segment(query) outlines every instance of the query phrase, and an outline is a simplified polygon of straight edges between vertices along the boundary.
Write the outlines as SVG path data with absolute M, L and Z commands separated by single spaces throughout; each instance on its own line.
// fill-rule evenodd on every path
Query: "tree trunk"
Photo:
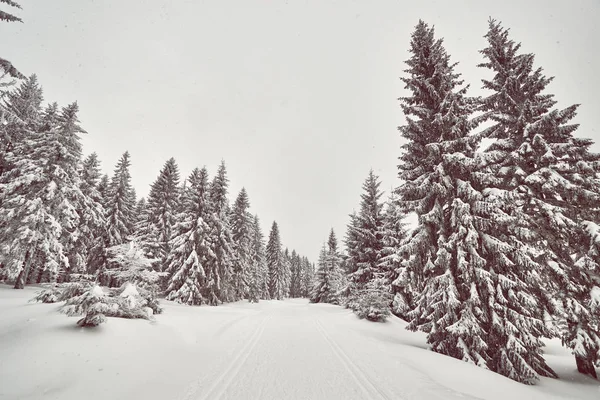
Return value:
M 27 281 L 28 276 L 31 262 L 29 255 L 29 250 L 26 254 L 25 259 L 23 263 L 23 267 L 21 271 L 18 276 L 14 286 L 14 289 L 24 289 L 25 284 Z
M 594 365 L 594 363 L 590 360 L 575 356 L 577 368 L 580 373 L 592 376 L 596 379 L 598 378 L 597 375 Z

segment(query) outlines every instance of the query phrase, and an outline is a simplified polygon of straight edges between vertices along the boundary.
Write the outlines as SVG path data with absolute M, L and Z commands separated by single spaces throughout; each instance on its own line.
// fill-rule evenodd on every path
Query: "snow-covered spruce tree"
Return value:
M 352 269 L 348 271 L 348 284 L 342 295 L 346 296 L 345 303 L 349 308 L 354 308 L 358 294 L 370 280 L 383 276 L 380 265 L 383 255 L 384 241 L 384 227 L 383 206 L 380 200 L 382 193 L 379 188 L 380 184 L 379 178 L 371 170 L 363 185 L 364 192 L 361 196 L 360 210 L 348 227 L 349 231 L 346 238 L 348 249 L 349 258 L 347 266 Z
M 26 79 L 15 89 L 7 93 L 3 92 L 0 101 L 0 176 L 3 176 L 12 167 L 7 157 L 13 160 L 19 160 L 28 151 L 26 138 L 33 133 L 38 131 L 41 117 L 43 96 L 42 88 L 38 84 L 36 76 L 34 75 Z M 10 269 L 0 261 L 0 280 L 11 280 L 10 273 Z M 0 249 L 0 256 L 4 250 Z
M 248 196 L 245 188 L 242 188 L 235 201 L 230 218 L 232 234 L 234 258 L 232 282 L 235 299 L 240 300 L 248 297 L 251 262 L 251 252 L 252 240 L 251 236 L 252 230 L 252 216 L 248 211 L 250 206 Z
M 93 152 L 84 159 L 81 165 L 79 174 L 81 179 L 81 190 L 87 195 L 99 202 L 100 194 L 98 191 L 98 185 L 102 176 L 100 168 L 100 161 L 98 158 L 97 153 Z
M 392 192 L 385 205 L 383 231 L 383 241 L 382 258 L 380 264 L 382 271 L 391 283 L 391 292 L 393 295 L 391 309 L 394 314 L 406 319 L 406 314 L 411 308 L 413 296 L 408 287 L 406 287 L 401 283 L 411 279 L 404 276 L 398 276 L 399 271 L 406 273 L 406 269 L 401 267 L 401 264 L 405 259 L 398 254 L 398 250 L 407 236 L 407 229 L 404 221 L 406 216 L 400 205 L 396 194 Z
M 206 275 L 204 268 L 206 261 L 212 258 L 208 236 L 210 227 L 207 222 L 209 213 L 208 204 L 208 192 L 209 188 L 208 173 L 205 167 L 200 170 L 196 168 L 192 172 L 188 179 L 189 184 L 185 188 L 182 198 L 182 210 L 177 216 L 175 225 L 172 229 L 173 235 L 170 245 L 171 250 L 167 258 L 167 271 L 169 278 L 166 294 L 167 300 L 172 300 L 190 305 L 200 305 L 206 302 L 203 293 Z
M 81 234 L 81 214 L 93 220 L 100 219 L 92 200 L 81 191 L 77 164 L 81 161 L 81 148 L 78 135 L 81 130 L 77 124 L 77 106 L 75 102 L 58 113 L 56 104 L 49 106 L 39 120 L 38 131 L 29 131 L 27 137 L 15 144 L 15 149 L 7 154 L 7 158 L 12 167 L 0 177 L 0 232 L 0 243 L 2 262 L 13 276 L 18 275 L 14 288 L 23 288 L 31 272 L 38 282 L 56 281 L 61 273 L 69 270 L 69 256 L 76 257 L 73 253 L 77 250 L 73 244 Z
M 342 258 L 339 252 L 337 238 L 332 227 L 327 242 L 327 251 L 326 262 L 332 277 L 331 286 L 334 294 L 330 298 L 330 302 L 336 304 L 340 304 L 339 293 L 344 285 L 344 275 L 341 268 Z
M 397 195 L 393 192 L 384 204 L 382 234 L 382 241 L 383 245 L 382 252 L 382 257 L 380 265 L 385 272 L 391 269 L 396 262 L 397 250 L 406 238 L 407 234 L 407 225 L 405 222 L 406 215 L 399 203 Z
M 441 40 L 434 38 L 434 30 L 420 20 L 411 38 L 411 57 L 407 62 L 407 76 L 402 78 L 410 95 L 400 99 L 407 123 L 398 129 L 406 141 L 399 166 L 399 176 L 403 182 L 397 190 L 402 207 L 408 212 L 416 212 L 419 223 L 404 245 L 399 248 L 399 255 L 408 255 L 397 276 L 410 277 L 409 281 L 395 283 L 416 291 L 415 308 L 408 313 L 410 329 L 427 332 L 427 341 L 433 350 L 491 370 L 520 382 L 534 384 L 539 376 L 556 376 L 543 359 L 541 337 L 549 334 L 543 320 L 545 308 L 536 295 L 543 281 L 540 265 L 530 258 L 515 232 L 520 228 L 519 220 L 501 207 L 509 207 L 510 203 L 499 201 L 498 197 L 487 198 L 476 188 L 485 178 L 487 172 L 473 156 L 480 140 L 470 132 L 476 126 L 471 118 L 477 101 L 466 96 L 467 87 L 463 87 Z M 498 226 L 514 226 L 512 234 L 505 234 Z
M 106 223 L 103 208 L 99 201 L 99 196 L 94 186 L 100 174 L 95 154 L 81 163 L 82 149 L 79 135 L 86 132 L 79 126 L 77 102 L 63 108 L 58 118 L 56 129 L 59 131 L 60 144 L 69 150 L 72 156 L 68 173 L 74 174 L 73 179 L 79 190 L 75 191 L 71 200 L 78 215 L 78 224 L 72 227 L 67 226 L 63 236 L 66 251 L 69 262 L 69 268 L 65 273 L 64 280 L 70 280 L 70 274 L 87 274 L 90 261 L 95 258 L 95 254 L 101 246 L 101 235 Z M 57 157 L 60 161 L 66 157 L 61 151 Z
M 297 298 L 302 297 L 301 286 L 302 272 L 302 268 L 301 257 L 297 254 L 295 250 L 292 250 L 291 256 L 291 270 L 290 293 L 290 298 Z
M 104 243 L 106 248 L 126 243 L 134 232 L 134 215 L 133 215 L 135 204 L 133 197 L 133 189 L 131 183 L 131 176 L 129 170 L 131 162 L 129 153 L 127 150 L 121 157 L 116 166 L 112 177 L 106 189 L 102 188 L 105 192 L 103 198 L 103 205 L 105 210 L 106 224 Z M 114 283 L 106 272 L 108 265 L 104 256 L 98 262 L 97 273 L 102 285 L 112 286 Z
M 328 240 L 324 245 L 320 253 L 317 270 L 314 279 L 310 297 L 310 302 L 315 303 L 327 303 L 340 304 L 339 294 L 342 275 L 341 267 L 341 258 L 337 248 L 337 239 L 332 228 L 329 235 Z
M 152 184 L 146 203 L 145 212 L 136 228 L 136 234 L 144 244 L 147 256 L 157 260 L 157 264 L 154 268 L 163 272 L 167 266 L 166 263 L 166 258 L 169 253 L 170 249 L 169 241 L 171 237 L 171 230 L 175 223 L 175 217 L 179 210 L 179 189 L 180 179 L 178 167 L 174 158 L 170 158 L 164 165 L 155 181 Z
M 100 202 L 105 209 L 106 211 L 107 205 L 108 195 L 108 191 L 110 184 L 110 180 L 108 175 L 104 174 L 100 179 L 97 186 L 97 190 L 100 197 Z
M 271 229 L 266 247 L 266 259 L 269 275 L 269 298 L 280 300 L 284 298 L 286 290 L 285 285 L 285 266 L 278 224 L 274 220 Z
M 144 216 L 145 217 L 147 205 L 146 203 L 146 199 L 142 196 L 137 202 L 135 208 L 135 220 L 134 224 L 137 228 L 138 224 L 143 221 Z
M 210 248 L 214 257 L 208 260 L 205 271 L 206 277 L 205 297 L 209 305 L 217 305 L 223 302 L 229 302 L 234 300 L 234 293 L 231 285 L 233 270 L 233 256 L 231 230 L 229 222 L 229 211 L 227 195 L 228 181 L 226 174 L 225 162 L 221 162 L 217 172 L 210 185 L 209 190 L 209 215 L 208 222 L 210 230 L 209 237 Z
M 5 59 L 0 57 L 0 130 L 5 121 L 14 120 L 15 116 L 6 108 L 2 101 L 5 93 L 15 84 L 16 79 L 22 79 L 26 78 L 12 65 L 12 63 Z M 20 18 L 6 11 L 0 10 L 0 22 L 23 22 Z M 19 8 L 20 10 L 21 6 L 16 1 L 12 0 L 0 0 L 0 3 L 4 3 L 11 7 Z M 2 172 L 0 168 L 0 175 Z
M 107 242 L 108 246 L 112 246 L 122 244 L 126 242 L 132 233 L 134 216 L 133 213 L 135 205 L 132 192 L 131 177 L 129 170 L 131 164 L 129 152 L 127 150 L 121 157 L 115 168 L 113 176 L 106 191 L 105 206 L 107 217 Z
M 68 299 L 65 304 L 61 307 L 61 311 L 69 316 L 83 315 L 83 318 L 77 321 L 77 325 L 84 327 L 94 327 L 106 322 L 106 318 L 105 313 L 110 312 L 110 304 L 107 295 L 100 286 L 95 285 L 82 294 Z
M 300 296 L 305 298 L 309 298 L 311 294 L 312 286 L 314 278 L 315 271 L 314 270 L 314 266 L 307 257 L 302 257 L 301 262 L 301 270 L 302 268 L 301 277 L 301 292 Z
M 43 92 L 38 82 L 36 75 L 32 75 L 26 79 L 15 89 L 7 93 L 2 103 L 3 114 L 10 114 L 10 118 L 4 116 L 0 128 L 0 176 L 12 167 L 7 159 L 8 153 L 13 152 L 12 159 L 21 157 L 28 151 L 25 139 L 33 133 L 38 131 L 42 112 Z
M 479 66 L 490 70 L 494 75 L 491 80 L 483 80 L 483 87 L 491 93 L 481 101 L 482 119 L 492 124 L 481 135 L 495 140 L 485 151 L 485 159 L 493 173 L 487 185 L 504 190 L 517 205 L 524 224 L 531 234 L 527 239 L 535 258 L 544 268 L 546 294 L 541 293 L 540 297 L 560 299 L 563 307 L 549 307 L 555 317 L 565 321 L 562 337 L 564 343 L 574 352 L 579 372 L 596 375 L 593 364 L 598 361 L 597 347 L 581 344 L 581 338 L 599 336 L 598 325 L 593 322 L 590 307 L 590 294 L 596 284 L 587 267 L 588 263 L 582 221 L 592 218 L 600 203 L 600 155 L 588 152 L 592 140 L 573 137 L 578 125 L 569 122 L 576 116 L 577 104 L 561 110 L 553 108 L 557 102 L 544 91 L 552 79 L 544 76 L 541 68 L 534 68 L 534 54 L 520 52 L 520 45 L 510 39 L 507 30 L 494 20 L 490 20 L 487 36 L 488 46 L 481 51 L 485 61 Z
M 251 230 L 250 235 L 251 239 L 250 256 L 250 275 L 248 300 L 251 302 L 258 302 L 259 299 L 269 299 L 269 278 L 268 269 L 266 261 L 264 237 L 260 225 L 259 217 L 255 214 L 251 221 Z
M 114 291 L 115 296 L 130 299 L 124 304 L 118 300 L 119 310 L 109 316 L 129 318 L 146 318 L 146 312 L 141 312 L 144 307 L 149 307 L 154 315 L 163 312 L 158 300 L 159 282 L 165 273 L 154 271 L 152 267 L 153 261 L 145 256 L 143 248 L 135 239 L 125 243 L 106 248 L 109 266 L 107 273 L 112 279 L 113 284 L 119 288 Z M 130 297 L 135 297 L 135 303 Z
M 261 297 L 261 271 L 262 267 L 261 260 L 264 265 L 264 250 L 260 253 L 260 247 L 256 249 L 256 233 L 254 223 L 255 223 L 253 216 L 251 220 L 250 231 L 249 263 L 247 272 L 248 280 L 248 293 L 247 298 L 250 303 L 257 303 Z
M 591 221 L 584 221 L 581 226 L 586 230 L 587 237 L 580 238 L 583 243 L 589 243 L 588 251 L 577 260 L 576 267 L 586 271 L 586 278 L 590 280 L 589 282 L 584 281 L 585 286 L 592 288 L 588 290 L 580 290 L 572 294 L 573 298 L 569 300 L 571 307 L 578 311 L 577 320 L 567 319 L 562 325 L 564 332 L 562 338 L 563 344 L 572 349 L 576 359 L 576 364 L 579 372 L 591 375 L 592 377 L 597 378 L 595 367 L 600 367 L 600 225 Z M 600 215 L 595 220 L 600 222 Z M 587 308 L 579 306 L 584 304 Z
M 284 298 L 289 297 L 291 284 L 291 269 L 292 265 L 291 258 L 291 254 L 286 246 L 283 252 L 283 272 L 284 280 L 283 285 L 284 289 L 283 296 Z
M 354 308 L 354 302 L 352 301 L 357 290 L 357 284 L 353 280 L 349 279 L 351 273 L 358 270 L 358 243 L 359 245 L 357 230 L 357 215 L 354 210 L 349 216 L 350 220 L 346 228 L 346 232 L 344 240 L 346 251 L 342 256 L 342 270 L 345 275 L 345 284 L 341 289 L 339 294 L 342 301 L 346 308 Z
M 316 271 L 313 282 L 309 299 L 311 303 L 326 303 L 337 302 L 335 278 L 333 273 L 330 269 L 330 265 L 327 261 L 328 251 L 327 243 L 324 243 L 319 254 L 319 257 Z

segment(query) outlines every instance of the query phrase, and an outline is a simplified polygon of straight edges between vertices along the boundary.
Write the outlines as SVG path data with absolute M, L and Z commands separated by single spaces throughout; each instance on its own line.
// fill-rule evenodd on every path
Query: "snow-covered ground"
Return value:
M 337 306 L 308 304 L 306 300 L 271 301 L 254 304 L 243 302 L 216 307 L 190 307 L 164 301 L 165 313 L 156 317 L 156 321 L 112 319 L 98 328 L 84 329 L 75 326 L 76 319 L 56 312 L 58 305 L 27 303 L 37 289 L 14 290 L 0 284 L 0 399 L 87 399 L 145 399 L 177 400 L 224 399 L 445 399 L 600 399 L 600 382 L 576 373 L 572 356 L 553 340 L 547 348 L 547 360 L 560 376 L 560 380 L 544 379 L 536 386 L 525 386 L 490 372 L 426 350 L 424 335 L 406 331 L 404 321 L 394 318 L 385 323 L 372 323 L 358 319 L 350 312 Z

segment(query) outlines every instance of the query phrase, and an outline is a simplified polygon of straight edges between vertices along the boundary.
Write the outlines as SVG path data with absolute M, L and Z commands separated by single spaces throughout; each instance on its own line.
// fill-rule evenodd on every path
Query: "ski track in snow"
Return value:
M 523 385 L 481 368 L 426 350 L 424 334 L 405 331 L 406 323 L 393 317 L 386 323 L 374 323 L 358 319 L 351 311 L 327 304 L 309 304 L 307 300 L 263 301 L 257 304 L 239 302 L 216 307 L 189 307 L 164 300 L 165 313 L 156 316 L 156 322 L 110 318 L 106 324 L 93 329 L 81 329 L 75 325 L 77 318 L 68 318 L 58 313 L 56 304 L 26 304 L 36 289 L 14 290 L 0 284 L 0 399 L 61 400 L 128 400 L 138 398 L 148 400 L 329 400 L 333 399 L 354 400 L 496 400 L 515 399 L 544 400 L 599 399 L 600 389 L 599 382 L 576 373 L 571 353 L 556 341 L 549 342 L 547 356 L 550 364 L 560 376 L 560 380 L 542 378 L 538 386 Z
M 248 357 L 252 353 L 263 334 L 267 321 L 272 317 L 268 316 L 263 319 L 259 325 L 254 331 L 250 339 L 236 352 L 237 354 L 217 377 L 213 381 L 213 382 L 204 394 L 200 396 L 198 393 L 201 389 L 202 384 L 205 379 L 201 379 L 197 380 L 191 384 L 186 395 L 180 400 L 216 400 L 221 399 L 223 395 L 231 385 L 231 384 L 240 371 Z M 249 317 L 242 317 L 227 323 L 220 328 L 214 336 L 218 336 L 234 325 Z
M 198 400 L 217 400 L 221 399 L 244 365 L 246 361 L 255 349 L 263 334 L 267 323 L 271 316 L 267 316 L 262 321 L 250 339 L 238 353 L 236 356 L 219 376 L 215 379 L 213 383 L 205 394 L 198 398 Z
M 331 349 L 347 371 L 355 378 L 355 382 L 359 385 L 361 390 L 365 395 L 367 399 L 374 399 L 392 400 L 385 393 L 374 384 L 364 371 L 363 371 L 354 363 L 343 349 L 327 334 L 325 329 L 318 319 L 314 319 L 316 329 L 329 344 Z M 402 399 L 397 397 L 396 397 L 396 399 Z

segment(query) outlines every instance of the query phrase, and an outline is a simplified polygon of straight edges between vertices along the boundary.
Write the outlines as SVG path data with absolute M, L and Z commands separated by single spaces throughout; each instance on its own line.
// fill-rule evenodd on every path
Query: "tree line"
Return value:
M 228 199 L 228 181 L 225 163 L 221 163 L 211 180 L 206 168 L 196 168 L 182 184 L 175 159 L 168 160 L 151 186 L 147 199 L 137 199 L 130 175 L 131 156 L 126 151 L 116 165 L 112 177 L 101 173 L 100 162 L 95 152 L 83 159 L 80 135 L 86 131 L 79 124 L 77 102 L 61 108 L 55 103 L 43 106 L 43 90 L 33 74 L 6 94 L 1 107 L 14 118 L 0 126 L 3 137 L 0 153 L 0 253 L 2 277 L 7 280 L 16 279 L 15 288 L 23 288 L 26 283 L 65 282 L 86 276 L 110 287 L 116 285 L 106 250 L 132 240 L 138 242 L 155 270 L 163 274 L 166 299 L 192 304 L 217 304 L 245 299 L 251 300 L 307 296 L 313 266 L 307 258 L 283 248 L 277 223 L 273 223 L 269 241 L 265 243 L 258 216 L 251 214 L 248 194 L 243 188 L 232 205 Z

